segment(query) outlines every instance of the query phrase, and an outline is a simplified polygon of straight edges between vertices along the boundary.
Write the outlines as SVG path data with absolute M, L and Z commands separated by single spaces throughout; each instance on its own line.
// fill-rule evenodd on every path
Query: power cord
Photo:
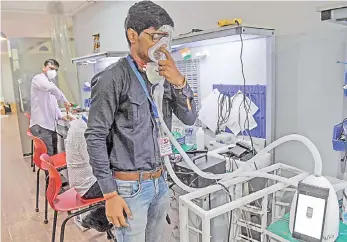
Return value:
M 230 242 L 231 231 L 232 217 L 232 211 L 230 211 L 229 221 L 228 230 L 228 240 L 226 241 Z M 217 181 L 216 183 L 221 186 L 222 186 L 223 190 L 228 194 L 229 198 L 229 202 L 233 201 L 232 200 L 232 197 L 226 186 L 224 184 L 220 183 Z
M 230 242 L 231 233 L 232 215 L 232 211 L 230 211 L 229 223 L 228 228 L 228 242 Z M 232 197 L 229 191 L 225 185 L 216 181 L 216 184 L 220 185 L 227 194 L 228 194 L 229 198 L 229 202 L 233 201 L 232 200 Z M 252 242 L 253 240 L 252 235 L 250 230 L 247 224 L 246 225 L 246 229 L 248 237 L 249 239 L 250 237 Z M 246 221 L 246 218 L 243 211 L 240 209 L 242 219 Z
M 218 115 L 217 128 L 217 132 L 220 131 L 220 127 L 225 124 L 226 124 L 230 116 L 231 112 L 231 104 L 230 97 L 228 97 L 220 93 L 218 99 Z M 223 114 L 223 111 L 226 104 L 226 110 Z
M 246 94 L 246 80 L 244 72 L 243 53 L 244 44 L 242 35 L 242 31 L 240 31 L 240 35 L 239 33 L 241 43 L 240 58 L 241 66 L 243 81 L 244 92 L 243 95 L 243 100 L 244 108 L 246 112 L 246 119 L 244 125 L 244 130 L 247 130 L 247 134 L 248 133 L 251 143 L 252 150 L 253 156 L 255 153 L 253 139 L 249 129 L 249 118 L 248 116 L 250 111 L 251 103 L 251 97 L 249 103 L 247 103 Z M 240 27 L 240 24 L 237 20 L 235 21 L 238 27 Z M 246 128 L 246 122 L 247 124 L 247 129 Z M 239 111 L 239 116 L 240 114 L 240 109 Z
M 218 134 L 220 131 L 222 126 L 227 123 L 231 114 L 231 111 L 233 107 L 233 103 L 238 94 L 239 95 L 241 94 L 237 93 L 234 97 L 230 97 L 221 93 L 220 92 L 218 99 L 218 113 L 217 130 Z
M 222 126 L 227 123 L 231 114 L 231 112 L 233 100 L 231 100 L 231 97 L 229 97 L 221 93 L 220 92 L 218 99 L 218 119 L 217 123 L 218 127 L 217 126 L 217 131 L 220 131 L 221 126 Z

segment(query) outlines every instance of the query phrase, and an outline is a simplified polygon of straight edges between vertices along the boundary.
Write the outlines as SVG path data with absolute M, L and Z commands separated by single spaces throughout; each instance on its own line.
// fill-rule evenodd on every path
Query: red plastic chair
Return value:
M 38 167 L 37 174 L 37 178 L 36 197 L 36 212 L 40 211 L 39 210 L 39 183 L 40 171 L 42 167 L 40 156 L 47 153 L 47 148 L 44 142 L 39 138 L 34 136 L 28 131 L 27 134 L 33 141 L 33 144 L 35 148 L 34 151 L 33 160 L 34 164 Z M 51 155 L 52 163 L 56 169 L 61 170 L 66 169 L 66 154 L 67 153 L 63 152 L 52 156 Z M 47 214 L 48 212 L 48 202 L 46 197 L 45 202 L 45 216 L 44 223 L 47 224 L 48 222 Z M 47 170 L 46 173 L 46 188 L 47 190 L 48 183 L 47 174 L 48 176 Z
M 35 172 L 35 166 L 33 162 L 33 157 L 34 149 L 33 140 L 31 139 L 31 154 L 30 152 L 31 160 L 31 167 L 33 167 L 33 172 Z M 29 128 L 30 124 L 30 120 L 31 116 L 29 112 L 28 114 L 27 112 L 23 114 L 28 118 L 29 124 L 27 133 L 28 132 L 30 132 L 31 135 L 30 126 Z M 31 136 L 29 137 L 31 138 Z
M 52 242 L 56 241 L 55 240 L 55 235 L 56 231 L 57 219 L 58 212 L 68 212 L 69 214 L 67 218 L 63 222 L 61 226 L 60 242 L 64 242 L 64 236 L 66 223 L 72 218 L 97 208 L 104 206 L 103 201 L 105 201 L 105 198 L 90 199 L 86 200 L 81 198 L 78 194 L 74 188 L 70 188 L 70 189 L 60 194 L 59 193 L 62 187 L 62 183 L 60 175 L 56 168 L 52 165 L 54 162 L 51 157 L 46 154 L 42 154 L 40 158 L 42 162 L 42 169 L 48 170 L 49 176 L 49 182 L 48 187 L 46 193 L 47 199 L 50 205 L 54 209 L 54 214 L 52 236 Z M 116 241 L 114 236 L 111 231 L 107 231 L 107 235 L 114 241 Z M 76 210 L 79 211 L 72 212 Z

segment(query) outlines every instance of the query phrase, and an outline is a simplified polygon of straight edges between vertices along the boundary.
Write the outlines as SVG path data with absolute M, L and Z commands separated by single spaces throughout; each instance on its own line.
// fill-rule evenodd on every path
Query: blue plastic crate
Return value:
M 343 123 L 338 123 L 340 124 L 335 125 L 333 131 L 333 137 L 332 141 L 333 145 L 333 150 L 338 151 L 345 151 L 347 149 L 347 145 L 345 141 L 339 140 L 340 137 L 342 132 L 343 127 Z M 347 124 L 347 121 L 345 121 L 345 124 Z

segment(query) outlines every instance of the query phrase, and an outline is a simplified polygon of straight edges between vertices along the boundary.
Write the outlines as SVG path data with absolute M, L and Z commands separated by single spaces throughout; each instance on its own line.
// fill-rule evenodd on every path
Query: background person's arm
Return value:
M 68 103 L 68 101 L 65 96 L 62 92 L 53 82 L 49 81 L 46 79 L 39 76 L 37 76 L 33 79 L 32 83 L 33 87 L 38 89 L 39 90 L 44 92 L 48 92 L 55 96 L 57 100 L 61 102 Z
M 58 120 L 61 119 L 63 119 L 63 116 L 58 104 L 57 102 L 55 106 L 56 108 L 56 116 Z

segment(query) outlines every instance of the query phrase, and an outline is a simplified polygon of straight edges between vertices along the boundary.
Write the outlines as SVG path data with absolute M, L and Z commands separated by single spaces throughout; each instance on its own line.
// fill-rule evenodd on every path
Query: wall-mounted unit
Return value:
M 318 10 L 321 14 L 321 20 L 324 21 L 329 21 L 331 22 L 340 24 L 345 25 L 347 26 L 347 3 L 345 2 L 341 2 L 341 3 L 324 7 L 318 9 Z
M 229 26 L 182 35 L 173 39 L 171 54 L 182 74 L 184 74 L 193 91 L 198 110 L 202 108 L 202 103 L 212 92 L 215 88 L 225 95 L 235 95 L 235 92 L 246 90 L 245 93 L 259 108 L 259 112 L 255 114 L 255 121 L 258 125 L 257 129 L 251 132 L 252 136 L 266 139 L 268 144 L 273 141 L 274 135 L 274 123 L 275 101 L 274 92 L 275 88 L 274 69 L 274 29 L 270 29 L 242 26 Z M 246 124 L 239 122 L 242 130 L 249 129 Z M 201 117 L 204 116 L 201 111 L 199 114 L 199 120 L 203 123 Z M 215 116 L 218 116 L 218 108 L 211 108 L 216 112 Z M 173 122 L 173 125 L 179 125 L 179 122 Z M 214 132 L 213 128 L 208 128 Z M 211 111 L 210 115 L 214 116 Z

